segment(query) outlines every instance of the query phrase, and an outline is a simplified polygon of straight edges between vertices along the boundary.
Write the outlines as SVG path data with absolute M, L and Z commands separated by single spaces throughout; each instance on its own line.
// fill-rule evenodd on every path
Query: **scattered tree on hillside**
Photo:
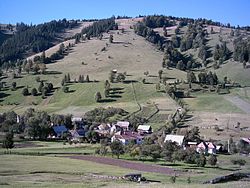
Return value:
M 33 88 L 31 91 L 31 95 L 33 96 L 37 96 L 38 92 L 36 88 Z
M 113 43 L 113 37 L 112 33 L 109 37 L 109 42 L 112 43 Z
M 29 95 L 29 91 L 28 88 L 24 88 L 22 91 L 23 96 L 28 96 Z
M 16 82 L 12 82 L 11 86 L 12 84 L 12 90 L 16 90 L 17 83 Z
M 100 102 L 102 98 L 100 91 L 99 93 L 98 91 L 95 95 L 95 100 L 96 102 Z

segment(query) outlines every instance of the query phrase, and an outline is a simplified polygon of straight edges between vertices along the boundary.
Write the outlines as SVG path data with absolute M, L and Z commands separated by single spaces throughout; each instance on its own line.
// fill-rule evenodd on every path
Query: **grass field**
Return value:
M 0 183 L 1 187 L 69 187 L 75 187 L 126 187 L 131 186 L 135 187 L 139 186 L 137 183 L 133 183 L 122 180 L 112 180 L 107 176 L 122 176 L 133 171 L 128 169 L 86 161 L 64 158 L 61 153 L 67 152 L 71 153 L 82 151 L 84 147 L 88 148 L 90 152 L 94 150 L 95 146 L 91 145 L 82 145 L 82 148 L 77 146 L 66 146 L 61 143 L 45 142 L 30 142 L 37 146 L 33 147 L 14 149 L 24 152 L 37 151 L 41 151 L 49 153 L 52 150 L 59 153 L 56 155 L 43 156 L 15 155 L 1 155 L 0 162 Z M 249 164 L 250 164 L 249 158 L 236 155 L 218 155 L 218 168 L 212 168 L 209 166 L 202 168 L 178 162 L 174 163 L 167 163 L 161 160 L 157 162 L 147 161 L 145 163 L 151 163 L 163 166 L 171 167 L 178 169 L 182 172 L 180 176 L 177 176 L 176 183 L 172 184 L 170 181 L 170 177 L 163 174 L 142 172 L 144 176 L 148 179 L 162 182 L 160 183 L 140 184 L 141 187 L 182 187 L 200 187 L 202 182 L 215 177 L 219 175 L 228 174 L 233 171 L 237 170 L 246 171 L 250 170 Z M 237 186 L 246 187 L 248 186 L 247 182 L 240 181 L 236 182 L 213 185 L 204 185 L 201 187 L 216 187 Z M 230 160 L 234 158 L 241 158 L 247 161 L 246 166 L 240 167 L 236 165 L 232 165 Z M 191 176 L 191 183 L 187 185 L 187 178 Z M 125 155 L 120 158 L 130 159 L 132 158 Z M 39 145 L 44 147 L 38 148 Z M 67 149 L 71 147 L 71 151 Z
M 190 107 L 192 110 L 197 111 L 219 112 L 225 112 L 223 113 L 231 112 L 242 113 L 242 111 L 232 104 L 226 100 L 224 99 L 223 95 L 219 95 L 215 93 L 193 93 L 191 96 L 195 98 L 186 98 L 185 101 Z

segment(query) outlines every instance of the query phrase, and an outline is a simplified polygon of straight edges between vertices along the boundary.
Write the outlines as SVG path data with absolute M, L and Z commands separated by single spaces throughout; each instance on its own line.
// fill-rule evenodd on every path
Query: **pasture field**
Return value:
M 26 141 L 24 142 L 18 142 L 17 145 L 22 144 L 19 148 L 13 149 L 13 153 L 19 151 L 18 155 L 13 154 L 1 155 L 0 162 L 0 183 L 1 187 L 65 187 L 69 186 L 74 187 L 80 187 L 84 185 L 84 187 L 126 187 L 129 185 L 137 188 L 140 184 L 125 181 L 120 179 L 115 180 L 109 177 L 123 176 L 128 173 L 135 172 L 134 170 L 111 165 L 107 165 L 84 160 L 73 159 L 63 156 L 75 155 L 84 150 L 92 151 L 93 152 L 98 145 L 83 144 L 79 145 L 63 145 L 63 143 L 55 142 Z M 246 157 L 237 155 L 218 155 L 218 168 L 213 168 L 208 165 L 204 168 L 198 167 L 192 165 L 179 162 L 173 163 L 166 162 L 162 160 L 156 161 L 148 161 L 142 162 L 122 154 L 121 159 L 131 160 L 143 164 L 152 164 L 162 166 L 162 167 L 173 168 L 177 170 L 177 176 L 176 183 L 172 184 L 170 180 L 171 175 L 147 172 L 140 172 L 149 180 L 155 181 L 150 183 L 143 183 L 139 186 L 146 187 L 191 187 L 199 187 L 203 181 L 238 170 L 245 172 L 249 171 L 250 160 Z M 205 185 L 202 187 L 217 187 L 236 186 L 247 187 L 247 182 L 241 181 L 212 185 Z M 245 159 L 248 163 L 244 166 L 231 165 L 231 159 Z M 41 156 L 34 155 L 30 151 L 38 151 L 46 153 L 53 151 L 57 152 L 57 154 Z M 187 184 L 187 177 L 191 177 L 191 183 Z

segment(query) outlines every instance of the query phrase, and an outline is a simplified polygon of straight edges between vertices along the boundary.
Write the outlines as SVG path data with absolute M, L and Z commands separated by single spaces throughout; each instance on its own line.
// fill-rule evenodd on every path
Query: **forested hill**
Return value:
M 54 43 L 58 41 L 60 32 L 61 33 L 66 29 L 70 29 L 75 27 L 79 24 L 78 21 L 73 20 L 69 20 L 63 19 L 64 20 L 55 21 L 55 20 L 47 23 L 36 25 L 27 25 L 23 23 L 18 23 L 16 26 L 16 31 L 14 35 L 6 40 L 4 39 L 5 35 L 1 35 L 0 41 L 4 41 L 0 47 L 0 63 L 11 60 L 20 59 L 24 58 L 24 54 L 30 54 L 40 52 L 45 50 L 54 45 Z

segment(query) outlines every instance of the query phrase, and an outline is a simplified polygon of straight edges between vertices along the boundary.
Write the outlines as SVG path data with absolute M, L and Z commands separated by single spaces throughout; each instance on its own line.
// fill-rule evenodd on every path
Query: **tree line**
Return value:
M 45 50 L 54 45 L 54 43 L 57 39 L 59 33 L 63 32 L 66 28 L 72 28 L 78 25 L 78 21 L 69 21 L 65 19 L 59 21 L 54 20 L 50 22 L 42 24 L 36 25 L 27 25 L 23 23 L 18 23 L 16 27 L 17 31 L 12 37 L 7 39 L 3 43 L 0 47 L 0 62 L 1 64 L 5 61 L 20 59 L 22 59 L 27 52 L 32 53 L 36 53 L 41 52 Z

